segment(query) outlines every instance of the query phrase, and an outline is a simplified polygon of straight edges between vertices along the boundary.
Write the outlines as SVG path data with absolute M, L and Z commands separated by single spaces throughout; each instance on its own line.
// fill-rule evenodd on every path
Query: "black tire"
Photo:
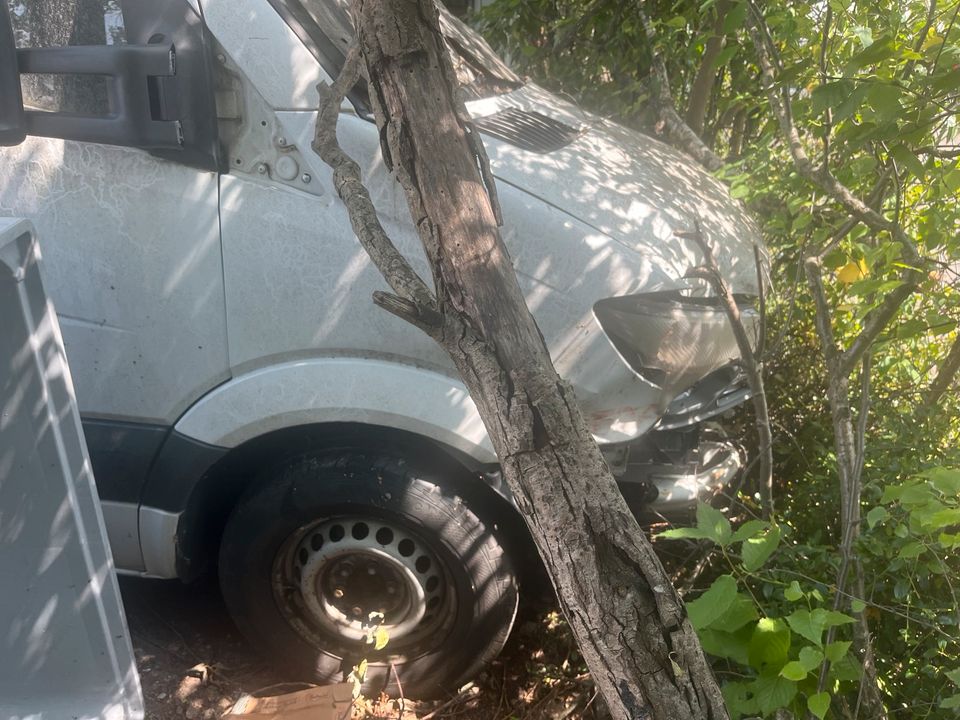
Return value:
M 242 497 L 227 522 L 220 549 L 219 574 L 224 600 L 239 629 L 256 645 L 299 675 L 321 683 L 340 681 L 361 658 L 369 660 L 364 692 L 396 691 L 396 675 L 407 697 L 434 698 L 461 685 L 501 651 L 511 629 L 519 598 L 513 566 L 494 529 L 494 520 L 443 487 L 437 477 L 394 456 L 343 450 L 300 456 L 262 474 Z M 393 604 L 387 613 L 398 632 L 379 653 L 363 640 L 344 637 L 356 632 L 357 618 L 388 599 Z M 393 596 L 385 595 L 388 582 Z

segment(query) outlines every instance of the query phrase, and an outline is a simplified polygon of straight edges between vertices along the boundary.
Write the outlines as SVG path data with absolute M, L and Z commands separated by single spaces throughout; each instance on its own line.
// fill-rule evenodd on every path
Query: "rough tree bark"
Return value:
M 624 500 L 583 419 L 571 387 L 557 375 L 541 335 L 525 303 L 499 230 L 499 208 L 482 146 L 456 93 L 455 77 L 441 37 L 434 0 L 357 0 L 354 6 L 360 49 L 385 161 L 401 183 L 432 270 L 435 294 L 414 272 L 384 234 L 356 166 L 337 146 L 335 127 L 341 99 L 358 76 L 355 50 L 333 88 L 322 87 L 315 148 L 334 169 L 336 188 L 349 209 L 355 231 L 395 294 L 377 293 L 375 302 L 424 331 L 446 350 L 472 395 L 502 464 L 503 471 L 553 581 L 560 603 L 595 681 L 615 719 L 727 718 L 722 697 L 679 597 Z
M 710 92 L 717 78 L 716 62 L 725 45 L 726 38 L 723 29 L 725 20 L 732 5 L 731 0 L 720 0 L 715 7 L 716 18 L 713 28 L 713 32 L 706 42 L 695 77 L 691 85 L 684 119 L 689 128 L 700 137 L 704 136 L 704 124 Z

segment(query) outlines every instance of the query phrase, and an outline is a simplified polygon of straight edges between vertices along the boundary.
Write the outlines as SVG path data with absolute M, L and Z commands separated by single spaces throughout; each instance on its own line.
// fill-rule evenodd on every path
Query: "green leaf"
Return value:
M 797 601 L 804 597 L 803 593 L 797 580 L 793 580 L 784 592 L 784 595 L 787 600 L 793 602 Z
M 758 615 L 756 604 L 753 599 L 739 592 L 727 611 L 715 621 L 714 625 L 727 631 L 732 632 L 741 628 L 748 623 L 757 619 Z
M 935 467 L 923 473 L 923 477 L 929 480 L 934 487 L 943 494 L 953 496 L 960 495 L 960 469 L 940 467 Z
M 951 193 L 955 193 L 960 191 L 960 168 L 954 167 L 943 175 L 942 181 Z
M 699 502 L 696 510 L 697 528 L 705 533 L 706 537 L 723 546 L 727 545 L 731 540 L 732 534 L 731 525 L 722 512 L 703 502 Z
M 945 676 L 952 681 L 956 685 L 960 686 L 960 668 L 954 670 L 945 672 Z
M 731 542 L 742 541 L 754 537 L 764 530 L 769 527 L 769 523 L 761 520 L 750 520 L 738 527 L 731 537 Z
M 816 644 L 820 646 L 823 629 L 822 624 L 815 622 L 810 611 L 803 609 L 792 612 L 786 619 L 791 629 L 798 634 Z
M 749 697 L 748 684 L 744 682 L 735 681 L 733 682 L 727 682 L 722 685 L 721 690 L 725 704 L 730 714 L 731 718 L 737 718 L 747 715 L 755 714 L 756 710 L 756 704 L 753 699 Z
M 871 529 L 884 520 L 889 517 L 889 513 L 885 507 L 881 506 L 877 506 L 870 510 L 867 515 L 867 520 L 868 524 Z
M 708 534 L 698 528 L 682 527 L 684 528 L 672 528 L 657 534 L 656 538 L 675 539 L 711 539 Z
M 873 86 L 869 93 L 869 100 L 872 107 L 882 121 L 888 121 L 898 118 L 903 111 L 903 108 L 900 103 L 901 91 L 895 86 L 882 83 L 878 83 Z
M 834 122 L 838 122 L 852 115 L 860 108 L 867 97 L 869 88 L 863 84 L 857 84 L 834 108 L 833 118 Z
M 847 80 L 838 80 L 824 83 L 817 86 L 811 93 L 811 108 L 816 113 L 821 113 L 828 109 L 835 109 L 848 97 L 854 89 L 854 84 Z
M 911 541 L 902 547 L 898 553 L 898 557 L 908 559 L 916 558 L 924 552 L 925 548 L 923 544 L 917 541 Z
M 796 661 L 792 661 L 783 666 L 779 674 L 786 679 L 794 681 L 800 681 L 806 678 L 809 672 L 809 671 L 802 666 L 800 662 Z
M 697 633 L 704 651 L 709 655 L 720 658 L 728 658 L 744 666 L 749 666 L 749 657 L 748 653 L 750 636 L 753 631 L 749 628 L 744 628 L 737 632 L 730 632 L 714 628 L 705 628 Z
M 752 683 L 750 688 L 753 692 L 754 699 L 760 712 L 765 715 L 772 714 L 775 710 L 788 706 L 796 695 L 797 687 L 795 683 L 782 677 L 774 676 L 772 677 L 760 677 Z
M 906 168 L 918 178 L 923 178 L 926 171 L 922 161 L 912 152 L 906 147 L 902 145 L 897 145 L 891 149 L 890 154 L 899 166 Z
M 812 646 L 806 646 L 801 649 L 799 655 L 799 664 L 808 672 L 820 666 L 824 658 L 824 653 Z
M 714 63 L 715 68 L 720 68 L 728 64 L 738 52 L 740 50 L 740 46 L 734 42 L 726 46 L 718 55 Z
M 730 575 L 722 575 L 715 580 L 708 590 L 696 599 L 686 604 L 688 616 L 695 630 L 699 630 L 708 627 L 729 610 L 737 595 L 737 587 L 736 580 Z
M 886 33 L 873 40 L 873 42 L 851 58 L 847 64 L 846 68 L 847 72 L 865 66 L 879 63 L 893 56 L 896 50 L 892 37 L 889 33 Z
M 960 525 L 960 508 L 949 508 L 935 512 L 932 514 L 927 523 L 924 523 L 924 528 L 929 531 L 935 531 L 956 525 Z
M 851 643 L 848 641 L 836 641 L 828 644 L 824 649 L 824 656 L 832 663 L 838 662 L 846 655 Z
M 955 709 L 960 708 L 960 694 L 955 694 L 941 701 L 939 707 L 943 709 Z
M 807 698 L 807 708 L 811 713 L 821 720 L 825 717 L 830 705 L 831 699 L 830 694 L 826 692 L 820 692 Z
M 761 618 L 754 629 L 749 644 L 749 661 L 751 666 L 759 670 L 769 666 L 782 667 L 788 656 L 791 640 L 791 634 L 790 629 L 782 619 Z
M 804 609 L 796 610 L 786 618 L 787 622 L 792 630 L 817 645 L 821 645 L 823 631 L 829 627 L 855 622 L 854 619 L 842 613 L 817 608 L 811 612 Z
M 744 23 L 747 13 L 748 5 L 745 1 L 739 3 L 728 11 L 724 18 L 723 29 L 723 34 L 729 34 L 739 29 Z
M 851 602 L 851 609 L 854 613 L 858 613 L 862 612 L 866 607 L 866 603 L 862 600 L 854 598 Z
M 744 567 L 748 572 L 753 572 L 762 566 L 778 546 L 780 539 L 780 527 L 773 524 L 763 536 L 748 539 L 742 544 L 741 554 Z

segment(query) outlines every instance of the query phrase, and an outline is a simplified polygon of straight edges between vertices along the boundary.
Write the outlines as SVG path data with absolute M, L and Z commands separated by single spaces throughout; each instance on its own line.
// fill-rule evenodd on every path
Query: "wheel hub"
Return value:
M 339 518 L 324 521 L 300 532 L 287 545 L 288 551 L 277 559 L 284 566 L 274 573 L 275 590 L 286 590 L 278 593 L 281 608 L 295 626 L 305 621 L 321 634 L 320 643 L 328 646 L 330 637 L 353 644 L 364 643 L 372 626 L 380 625 L 386 630 L 392 647 L 410 646 L 427 637 L 442 625 L 452 602 L 441 564 L 430 548 L 411 533 L 395 524 L 367 519 Z

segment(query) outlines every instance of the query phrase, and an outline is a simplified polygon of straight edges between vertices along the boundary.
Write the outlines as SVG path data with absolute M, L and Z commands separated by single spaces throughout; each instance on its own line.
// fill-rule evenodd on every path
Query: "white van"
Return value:
M 394 667 L 406 692 L 427 695 L 457 685 L 500 650 L 512 624 L 521 583 L 533 573 L 529 539 L 497 472 L 497 460 L 474 405 L 441 349 L 418 331 L 371 304 L 371 293 L 386 286 L 356 240 L 325 164 L 310 150 L 318 101 L 315 86 L 337 74 L 351 30 L 340 0 L 78 0 L 73 16 L 42 0 L 7 0 L 13 30 L 0 33 L 0 45 L 17 45 L 16 60 L 0 70 L 0 214 L 31 218 L 41 238 L 46 285 L 59 315 L 115 561 L 123 573 L 190 580 L 216 559 L 226 603 L 242 631 L 278 659 L 323 680 L 365 656 L 371 660 L 370 678 L 383 681 Z M 739 450 L 703 424 L 747 399 L 737 349 L 723 312 L 702 283 L 684 278 L 700 257 L 694 243 L 675 234 L 700 222 L 752 328 L 757 325 L 756 229 L 723 187 L 688 159 L 660 142 L 589 114 L 513 74 L 474 32 L 445 12 L 442 19 L 469 109 L 486 143 L 505 216 L 503 232 L 523 288 L 560 373 L 573 384 L 591 429 L 636 512 L 674 512 L 729 482 L 742 469 Z M 363 87 L 344 101 L 338 130 L 343 147 L 360 163 L 384 226 L 425 278 L 430 276 L 400 188 L 384 168 Z M 378 652 L 364 642 L 371 613 L 383 613 L 390 643 Z

